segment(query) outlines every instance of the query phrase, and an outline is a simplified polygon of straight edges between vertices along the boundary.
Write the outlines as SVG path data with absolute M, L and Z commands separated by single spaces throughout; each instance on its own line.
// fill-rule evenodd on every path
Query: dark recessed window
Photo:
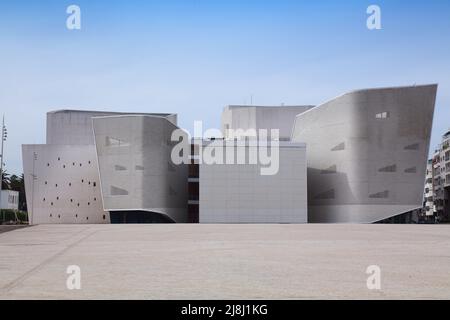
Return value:
M 80 162 L 79 166 L 81 167 L 82 165 Z
M 91 161 L 88 161 L 88 164 L 91 164 Z
M 73 166 L 75 166 L 75 162 L 73 162 Z
M 96 197 L 94 197 L 94 201 L 96 201 Z
M 84 183 L 84 179 L 82 179 L 81 182 Z
M 58 157 L 58 161 L 60 161 L 60 157 Z
M 70 202 L 73 202 L 73 199 L 70 199 Z
M 56 197 L 56 200 L 59 200 L 59 197 Z
M 51 202 L 51 206 L 53 206 L 53 202 Z
M 49 182 L 45 181 L 45 185 L 49 184 L 47 183 Z
M 78 208 L 80 205 L 78 202 L 77 204 Z
M 96 182 L 93 182 L 93 186 L 96 187 Z
M 89 181 L 88 184 L 89 185 L 92 183 Z
M 58 218 L 60 218 L 60 215 L 58 213 Z
M 86 221 L 87 220 L 90 218 L 86 217 Z
M 66 165 L 63 165 L 63 168 L 66 168 Z
M 50 165 L 48 162 L 47 164 L 48 168 Z
M 58 184 L 55 184 L 55 187 L 58 187 Z
M 52 217 L 52 214 L 50 214 L 50 217 Z
M 69 183 L 69 187 L 70 186 L 73 184 Z
M 88 207 L 90 204 L 90 202 L 88 202 Z
M 75 217 L 78 218 L 78 214 L 76 214 Z
M 106 215 L 103 215 L 103 220 L 107 219 L 106 218 Z

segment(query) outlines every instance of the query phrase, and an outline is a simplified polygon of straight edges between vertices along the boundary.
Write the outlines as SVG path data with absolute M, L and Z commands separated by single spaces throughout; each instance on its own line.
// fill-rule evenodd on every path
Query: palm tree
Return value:
M 1 184 L 2 182 L 2 189 L 10 190 L 10 179 L 9 174 L 5 171 L 7 170 L 3 170 L 2 174 L 1 175 L 2 179 Z
M 28 210 L 27 209 L 26 202 L 25 187 L 24 178 L 24 174 L 21 174 L 20 177 L 14 174 L 9 177 L 9 181 L 10 189 L 19 192 L 19 210 L 24 211 Z

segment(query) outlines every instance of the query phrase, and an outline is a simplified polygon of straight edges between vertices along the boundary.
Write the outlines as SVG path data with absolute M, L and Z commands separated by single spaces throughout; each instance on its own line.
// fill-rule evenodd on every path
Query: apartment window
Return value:
M 93 187 L 96 187 L 96 182 L 93 182 Z
M 377 113 L 375 116 L 376 119 L 385 119 L 389 118 L 389 112 L 380 112 L 382 113 Z

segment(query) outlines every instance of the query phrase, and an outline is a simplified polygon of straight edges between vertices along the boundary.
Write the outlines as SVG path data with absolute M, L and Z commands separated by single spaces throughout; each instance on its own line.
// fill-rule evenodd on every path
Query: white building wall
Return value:
M 241 164 L 216 164 L 212 165 L 200 164 L 199 169 L 199 223 L 307 223 L 306 162 L 305 144 L 281 144 L 279 151 L 279 172 L 275 175 L 260 175 L 261 165 Z M 224 153 L 230 152 L 231 146 L 225 146 Z M 244 148 L 248 150 L 255 147 L 248 147 L 241 145 L 236 148 Z
M 309 222 L 336 223 L 371 223 L 422 207 L 424 182 L 437 85 L 418 86 L 361 90 L 348 93 L 296 116 L 293 134 L 293 141 L 306 143 L 308 147 L 308 218 Z
M 63 223 L 109 223 L 109 215 L 103 209 L 99 181 L 97 159 L 94 145 L 22 145 L 22 151 L 26 193 L 30 224 Z
M 1 190 L 0 197 L 0 209 L 18 210 L 19 196 L 19 192 L 11 190 Z
M 127 115 L 125 116 L 99 117 L 93 119 L 100 173 L 103 199 L 105 210 L 112 211 L 146 211 L 164 214 L 176 222 L 187 222 L 188 183 L 188 164 L 174 165 L 171 160 L 172 147 L 176 143 L 171 141 L 171 133 L 179 128 L 164 117 L 150 116 Z

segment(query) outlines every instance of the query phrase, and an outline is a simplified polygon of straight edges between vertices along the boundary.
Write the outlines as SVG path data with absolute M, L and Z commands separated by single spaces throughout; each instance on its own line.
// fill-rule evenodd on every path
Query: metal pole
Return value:
M 0 170 L 1 174 L 0 178 L 2 183 L 0 185 L 0 192 L 1 194 L 3 179 L 3 171 L 4 153 L 4 147 L 5 133 L 5 129 L 4 114 L 3 116 L 2 124 L 1 147 L 1 153 Z
M 3 114 L 2 126 L 1 131 L 2 131 L 1 138 L 1 149 L 0 168 L 0 203 L 1 205 L 2 197 L 2 193 L 3 175 L 3 171 L 4 153 L 4 144 L 5 136 L 4 138 L 5 133 L 4 116 Z M 3 210 L 3 217 L 2 224 L 4 221 L 4 216 L 5 212 Z

